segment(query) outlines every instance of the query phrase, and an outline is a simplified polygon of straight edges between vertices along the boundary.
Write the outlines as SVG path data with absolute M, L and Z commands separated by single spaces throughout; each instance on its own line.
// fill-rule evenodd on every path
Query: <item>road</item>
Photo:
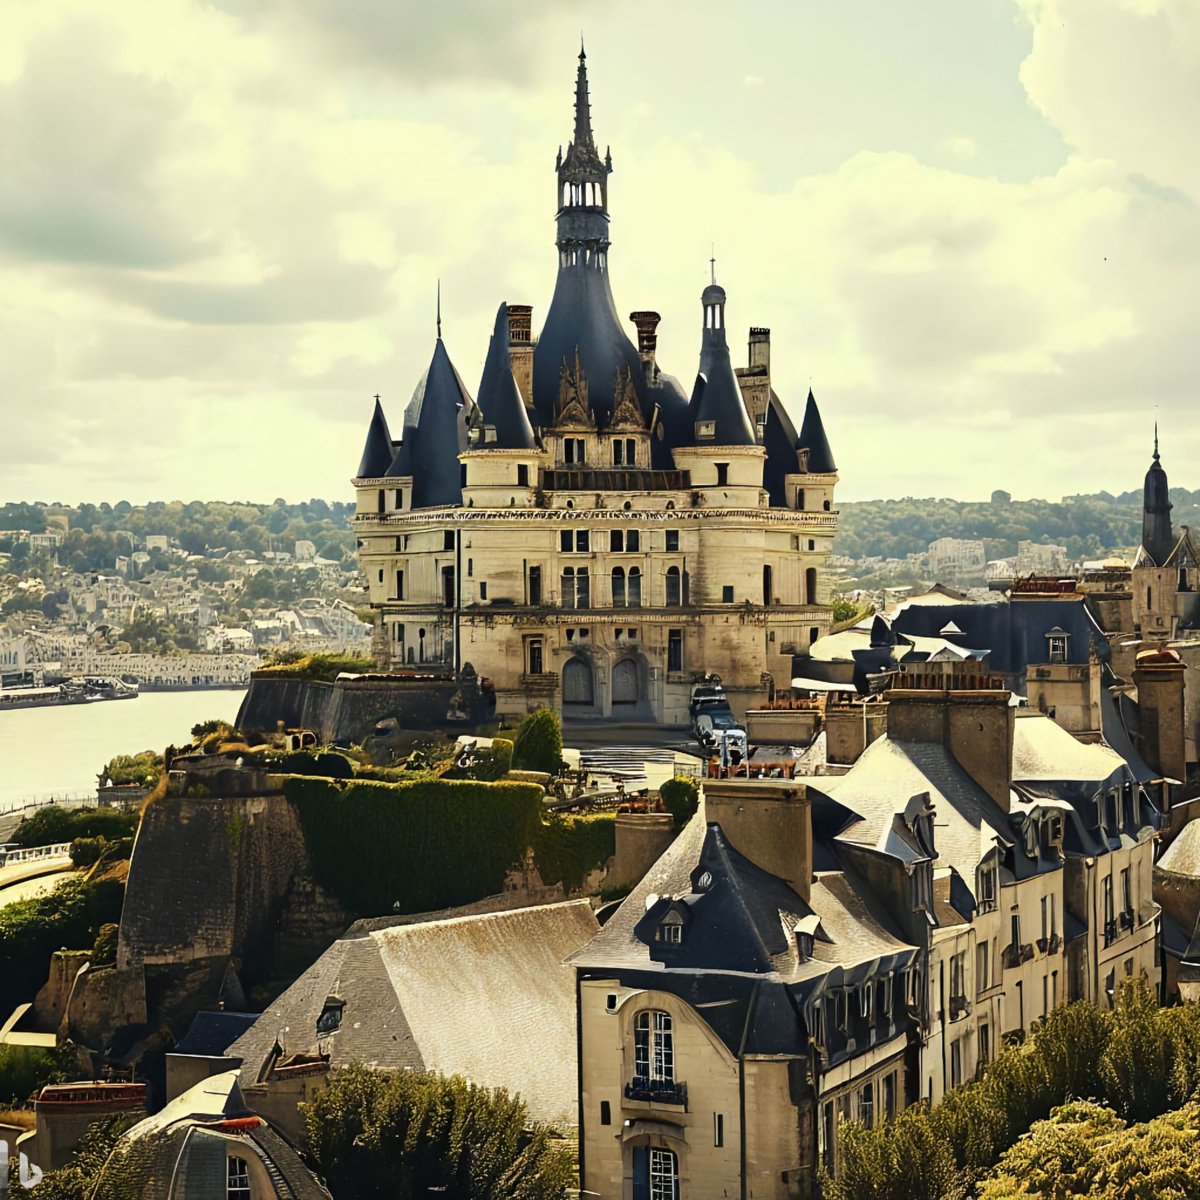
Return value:
M 0 907 L 16 902 L 48 894 L 62 881 L 73 876 L 75 872 L 69 869 L 55 871 L 0 888 Z
M 0 868 L 0 893 L 9 886 L 38 878 L 42 876 L 71 869 L 70 856 L 65 854 L 15 864 Z

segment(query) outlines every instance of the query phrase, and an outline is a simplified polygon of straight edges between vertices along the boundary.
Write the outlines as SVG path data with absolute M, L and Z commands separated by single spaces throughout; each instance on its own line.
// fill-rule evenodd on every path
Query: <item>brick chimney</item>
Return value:
M 810 901 L 812 874 L 812 840 L 811 807 L 805 786 L 788 780 L 711 780 L 704 783 L 704 802 L 707 823 L 720 825 L 727 840 L 741 854 L 763 870 L 785 880 L 803 900 Z
M 635 311 L 630 314 L 630 320 L 635 324 L 637 331 L 639 356 L 647 373 L 651 372 L 656 365 L 657 327 L 661 320 L 660 314 L 652 311 Z
M 1177 652 L 1164 646 L 1141 650 L 1136 656 L 1133 678 L 1136 687 L 1139 710 L 1139 750 L 1148 764 L 1163 775 L 1182 782 L 1186 780 L 1184 697 L 1185 666 Z
M 765 327 L 750 327 L 749 334 L 748 365 L 751 371 L 761 370 L 770 375 L 770 329 Z
M 888 693 L 887 733 L 892 740 L 943 745 L 976 783 L 1007 813 L 1010 807 L 1015 716 L 1008 691 L 999 678 L 987 675 L 977 662 L 916 663 L 913 670 L 903 670 Z
M 510 367 L 522 397 L 527 405 L 532 404 L 532 383 L 533 345 L 531 333 L 532 306 L 509 304 L 507 308 Z

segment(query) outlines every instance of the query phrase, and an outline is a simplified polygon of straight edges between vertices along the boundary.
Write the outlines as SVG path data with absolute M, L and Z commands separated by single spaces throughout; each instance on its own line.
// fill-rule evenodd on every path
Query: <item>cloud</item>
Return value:
M 976 141 L 971 137 L 964 135 L 955 135 L 945 139 L 940 143 L 939 148 L 955 158 L 966 159 L 974 157 L 977 151 Z

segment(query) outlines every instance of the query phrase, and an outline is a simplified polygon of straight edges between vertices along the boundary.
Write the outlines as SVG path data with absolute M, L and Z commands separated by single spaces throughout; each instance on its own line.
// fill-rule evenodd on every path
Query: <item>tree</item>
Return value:
M 513 764 L 516 769 L 542 771 L 556 776 L 562 766 L 562 732 L 561 721 L 557 712 L 544 708 L 538 708 L 523 720 L 516 733 L 514 740 Z
M 525 1104 L 502 1089 L 490 1091 L 459 1078 L 403 1072 L 387 1074 L 356 1067 L 340 1074 L 304 1110 L 306 1151 L 338 1200 L 365 1200 L 383 1195 L 401 1200 L 439 1194 L 450 1200 L 559 1200 L 573 1175 L 570 1155 L 556 1146 L 549 1131 L 530 1122 Z

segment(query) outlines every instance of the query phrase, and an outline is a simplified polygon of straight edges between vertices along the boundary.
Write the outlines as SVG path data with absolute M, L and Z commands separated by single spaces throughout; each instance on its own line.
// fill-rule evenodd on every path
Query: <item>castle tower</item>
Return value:
M 1160 463 L 1157 422 L 1155 428 L 1153 461 L 1145 477 L 1143 510 L 1142 549 L 1156 566 L 1165 566 L 1175 546 L 1170 514 L 1172 507 L 1169 496 L 1169 487 L 1166 474 Z

